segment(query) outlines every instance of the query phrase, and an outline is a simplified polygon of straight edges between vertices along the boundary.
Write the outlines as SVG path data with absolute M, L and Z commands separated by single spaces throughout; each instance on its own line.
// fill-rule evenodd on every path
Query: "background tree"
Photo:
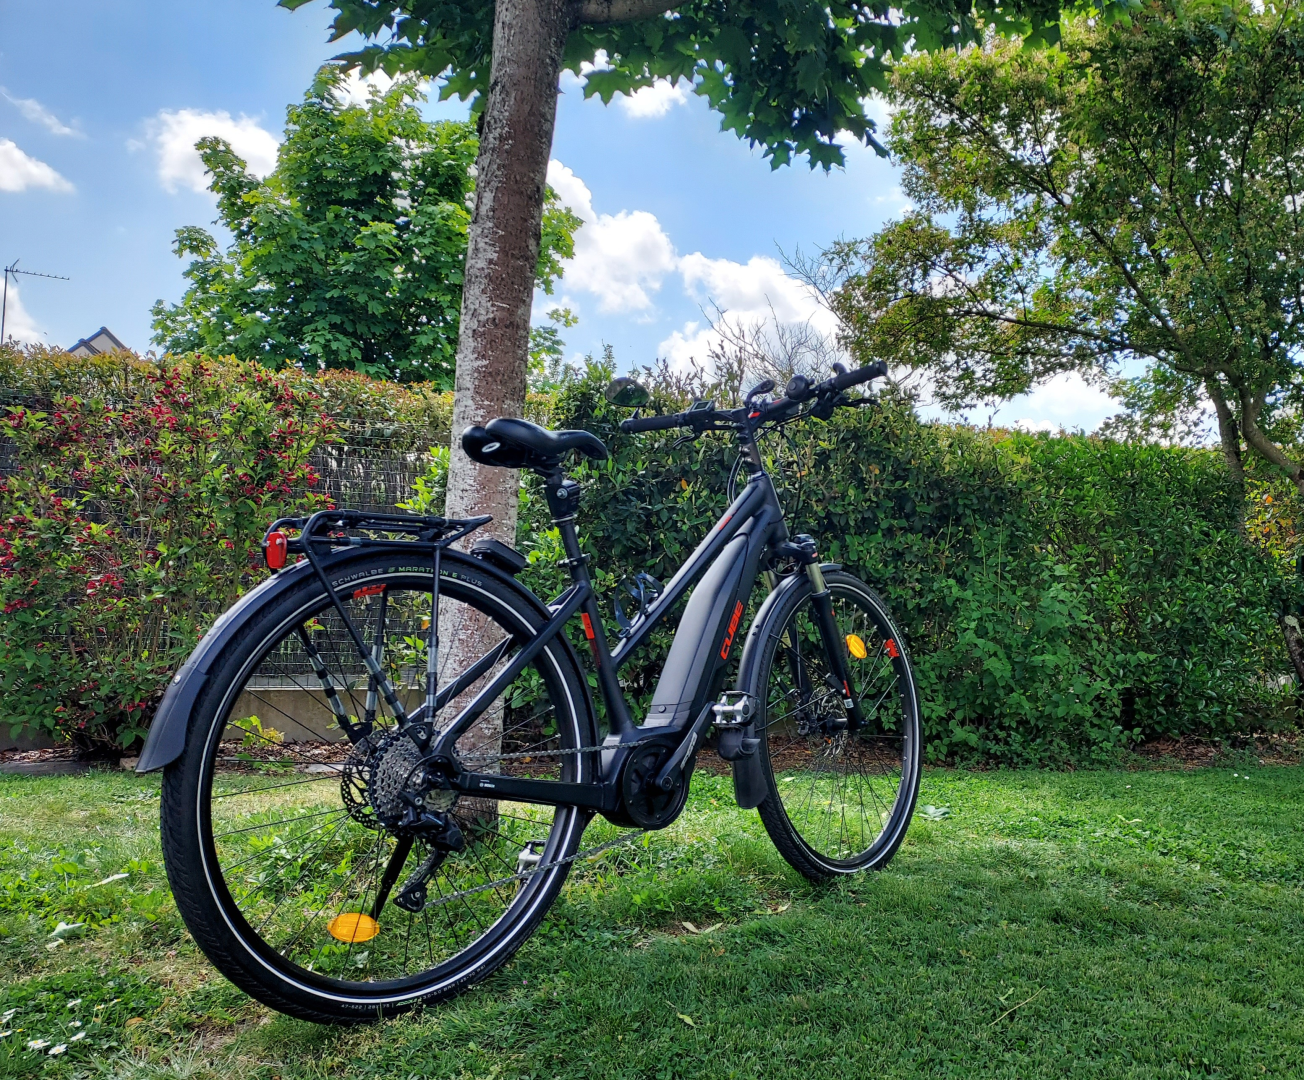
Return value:
M 515 531 L 517 478 L 511 471 L 477 466 L 462 453 L 457 434 L 467 425 L 497 415 L 522 415 L 533 285 L 560 73 L 600 60 L 584 91 L 604 98 L 663 79 L 687 78 L 723 117 L 723 126 L 762 146 L 775 167 L 802 153 L 825 167 L 841 162 L 840 133 L 871 142 L 873 126 L 865 111 L 866 96 L 884 83 L 887 59 L 913 40 L 917 49 L 962 43 L 979 37 L 981 22 L 1040 41 L 1055 39 L 1060 0 L 908 0 L 895 4 L 882 0 L 691 0 L 332 0 L 334 40 L 356 31 L 373 43 L 342 58 L 367 70 L 410 71 L 444 79 L 441 96 L 471 98 L 481 126 L 475 209 L 470 233 L 458 352 L 448 502 L 449 514 L 492 513 L 494 533 L 510 543 Z M 1103 0 L 1108 11 L 1126 11 L 1130 0 Z M 278 0 L 293 10 L 309 0 Z
M 385 94 L 373 91 L 366 107 L 347 102 L 340 67 L 322 68 L 302 103 L 287 110 L 286 136 L 274 172 L 260 182 L 224 140 L 205 137 L 198 145 L 218 199 L 219 220 L 234 237 L 225 253 L 210 233 L 196 226 L 177 230 L 176 254 L 194 257 L 185 275 L 191 284 L 178 305 L 154 305 L 154 342 L 173 353 L 196 351 L 270 364 L 301 363 L 308 369 L 349 368 L 380 378 L 452 384 L 477 140 L 471 124 L 425 122 L 416 107 L 416 79 L 399 80 Z M 572 235 L 581 222 L 567 210 L 548 203 L 534 281 L 550 291 L 563 259 L 573 254 Z M 556 340 L 536 340 L 535 352 L 556 349 Z
M 1304 493 L 1304 448 L 1300 444 L 1300 406 L 1304 398 L 1304 221 L 1304 29 L 1291 3 L 1220 10 L 1205 22 L 1158 9 L 1127 29 L 1070 23 L 1059 51 L 1030 52 L 997 40 L 958 54 L 914 57 L 895 72 L 889 97 L 896 108 L 888 144 L 905 167 L 904 187 L 918 208 L 867 241 L 839 245 L 829 252 L 832 274 L 846 278 L 833 297 L 854 352 L 930 370 L 940 399 L 951 407 L 1006 399 L 1061 371 L 1108 381 L 1128 361 L 1146 365 L 1144 376 L 1115 383 L 1131 407 L 1131 428 L 1172 436 L 1198 420 L 1198 409 L 1211 403 L 1230 474 L 1243 486 L 1247 459 L 1283 473 Z M 1282 625 L 1296 670 L 1304 683 L 1304 658 L 1297 627 L 1286 615 Z

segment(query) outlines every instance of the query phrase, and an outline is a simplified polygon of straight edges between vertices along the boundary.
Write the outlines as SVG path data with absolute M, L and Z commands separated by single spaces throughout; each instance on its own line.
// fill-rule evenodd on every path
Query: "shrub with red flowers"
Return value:
M 259 542 L 269 519 L 324 506 L 308 456 L 316 444 L 332 438 L 332 423 L 302 379 L 230 362 L 217 366 L 197 361 L 152 365 L 141 388 L 124 403 L 79 396 L 57 398 L 44 409 L 10 408 L 0 420 L 0 433 L 16 441 L 19 470 L 0 485 L 0 723 L 72 741 L 87 750 L 131 747 L 143 737 L 166 680 L 217 614 L 264 575 Z

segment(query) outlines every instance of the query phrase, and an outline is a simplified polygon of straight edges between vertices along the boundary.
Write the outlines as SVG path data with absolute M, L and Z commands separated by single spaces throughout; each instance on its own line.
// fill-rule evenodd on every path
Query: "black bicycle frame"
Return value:
M 601 782 L 578 783 L 456 771 L 449 779 L 452 787 L 469 794 L 491 793 L 496 798 L 553 805 L 572 805 L 598 811 L 615 811 L 620 801 L 618 778 L 620 765 L 630 747 L 650 739 L 676 739 L 676 763 L 689 756 L 694 746 L 682 753 L 691 733 L 700 735 L 712 719 L 711 708 L 719 695 L 747 601 L 769 554 L 790 544 L 779 498 L 752 442 L 742 446 L 751 468 L 745 487 L 652 604 L 637 616 L 616 648 L 611 650 L 575 526 L 579 487 L 557 470 L 545 475 L 547 495 L 572 578 L 572 586 L 551 604 L 552 618 L 432 742 L 430 756 L 454 762 L 453 745 L 577 612 L 581 617 L 610 721 L 610 732 L 603 745 Z M 634 724 L 617 673 L 699 577 L 682 616 L 644 723 Z
M 580 488 L 558 468 L 542 471 L 549 506 L 563 545 L 573 584 L 549 605 L 550 618 L 443 730 L 435 730 L 433 716 L 495 667 L 516 639 L 508 638 L 496 644 L 448 685 L 436 689 L 434 672 L 428 672 L 426 707 L 419 720 L 410 719 L 399 705 L 396 693 L 335 595 L 315 549 L 319 545 L 432 547 L 436 575 L 439 549 L 488 521 L 488 517 L 455 522 L 398 515 L 365 515 L 354 512 L 321 512 L 306 523 L 284 519 L 303 530 L 292 549 L 305 551 L 345 623 L 374 683 L 402 727 L 420 744 L 426 761 L 442 762 L 449 787 L 465 793 L 547 805 L 567 805 L 608 813 L 621 807 L 620 770 L 631 749 L 652 739 L 673 748 L 661 775 L 685 767 L 711 722 L 746 605 L 758 577 L 776 555 L 804 565 L 814 584 L 817 613 L 833 673 L 842 683 L 851 726 L 859 726 L 860 708 L 832 618 L 832 610 L 813 548 L 791 544 L 776 491 L 750 432 L 739 441 L 749 472 L 744 488 L 655 600 L 635 617 L 615 650 L 611 650 L 575 525 Z M 580 614 L 610 722 L 610 732 L 595 754 L 600 754 L 599 781 L 582 783 L 469 772 L 456 768 L 455 743 L 576 615 Z M 617 674 L 695 581 L 643 724 L 633 723 Z M 320 522 L 335 528 L 351 525 L 419 534 L 418 542 L 318 537 Z M 434 648 L 437 611 L 432 607 L 430 649 Z

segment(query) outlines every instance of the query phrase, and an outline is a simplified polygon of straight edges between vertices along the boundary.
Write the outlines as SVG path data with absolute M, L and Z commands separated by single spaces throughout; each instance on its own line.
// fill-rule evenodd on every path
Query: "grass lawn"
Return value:
M 754 815 L 733 806 L 729 779 L 697 774 L 688 811 L 672 829 L 581 866 L 539 933 L 503 972 L 455 1002 L 379 1026 L 332 1030 L 286 1019 L 257 1006 L 223 981 L 190 943 L 168 895 L 157 842 L 157 779 L 102 772 L 68 778 L 0 777 L 0 1018 L 0 1076 L 351 1077 L 661 1077 L 1304 1076 L 1304 767 L 1262 767 L 1248 758 L 1244 764 L 1185 771 L 926 773 L 920 803 L 949 808 L 949 816 L 917 814 L 905 845 L 888 870 L 825 888 L 810 887 L 780 861 Z M 58 923 L 86 923 L 52 947 Z

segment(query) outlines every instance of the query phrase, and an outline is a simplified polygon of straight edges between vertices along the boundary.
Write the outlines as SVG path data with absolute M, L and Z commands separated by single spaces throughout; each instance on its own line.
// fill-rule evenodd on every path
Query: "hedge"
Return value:
M 1208 451 L 922 423 L 906 402 L 889 399 L 873 410 L 842 410 L 829 424 L 809 423 L 766 445 L 796 530 L 814 534 L 823 557 L 854 569 L 888 598 L 910 642 L 922 691 L 928 754 L 935 759 L 1058 764 L 1111 757 L 1129 743 L 1157 736 L 1215 735 L 1294 723 L 1294 692 L 1276 623 L 1281 606 L 1298 600 L 1285 555 L 1294 548 L 1291 518 L 1257 486 L 1248 542 L 1240 527 L 1243 509 L 1218 456 Z M 0 350 L 0 395 L 11 402 L 4 425 L 18 459 L 0 494 L 0 722 L 73 738 L 86 747 L 137 743 L 168 675 L 221 607 L 261 578 L 257 541 L 268 518 L 325 502 L 311 460 L 320 447 L 383 446 L 411 453 L 447 441 L 449 396 L 338 373 L 318 378 L 232 362 L 155 361 Z M 590 427 L 613 449 L 611 461 L 575 470 L 584 485 L 581 528 L 606 605 L 637 570 L 667 579 L 721 512 L 734 447 L 721 435 L 682 445 L 673 433 L 624 437 L 600 394 L 611 370 L 596 363 L 548 395 L 531 396 L 530 414 L 557 427 Z M 543 595 L 561 591 L 557 544 L 535 478 L 523 482 L 518 545 L 532 557 L 524 578 Z M 631 697 L 647 700 L 670 632 L 664 630 L 626 672 Z M 411 505 L 438 509 L 447 454 L 436 454 Z M 681 406 L 685 388 L 663 378 L 655 389 L 664 408 Z
M 1064 763 L 1108 756 L 1130 743 L 1161 736 L 1214 735 L 1294 723 L 1293 682 L 1276 620 L 1283 604 L 1299 602 L 1290 562 L 1242 536 L 1240 503 L 1219 455 L 1211 451 L 1077 436 L 1038 435 L 920 422 L 907 402 L 887 400 L 874 410 L 840 410 L 828 425 L 810 421 L 766 447 L 794 529 L 815 535 L 823 558 L 849 566 L 883 594 L 907 632 L 922 693 L 928 753 L 932 759 L 984 759 L 1013 764 Z M 608 595 L 640 569 L 664 579 L 677 568 L 721 511 L 734 448 L 724 435 L 682 446 L 676 432 L 627 437 L 599 394 L 610 372 L 596 367 L 560 391 L 551 414 L 557 427 L 588 427 L 605 439 L 614 456 L 601 466 L 586 466 L 581 528 Z M 541 552 L 535 583 L 544 592 L 558 588 L 542 499 L 530 499 L 518 541 Z M 1278 555 L 1294 546 L 1289 519 L 1264 513 L 1261 502 L 1250 509 L 1254 534 L 1272 533 Z M 655 664 L 630 672 L 631 685 L 646 694 L 655 678 Z

